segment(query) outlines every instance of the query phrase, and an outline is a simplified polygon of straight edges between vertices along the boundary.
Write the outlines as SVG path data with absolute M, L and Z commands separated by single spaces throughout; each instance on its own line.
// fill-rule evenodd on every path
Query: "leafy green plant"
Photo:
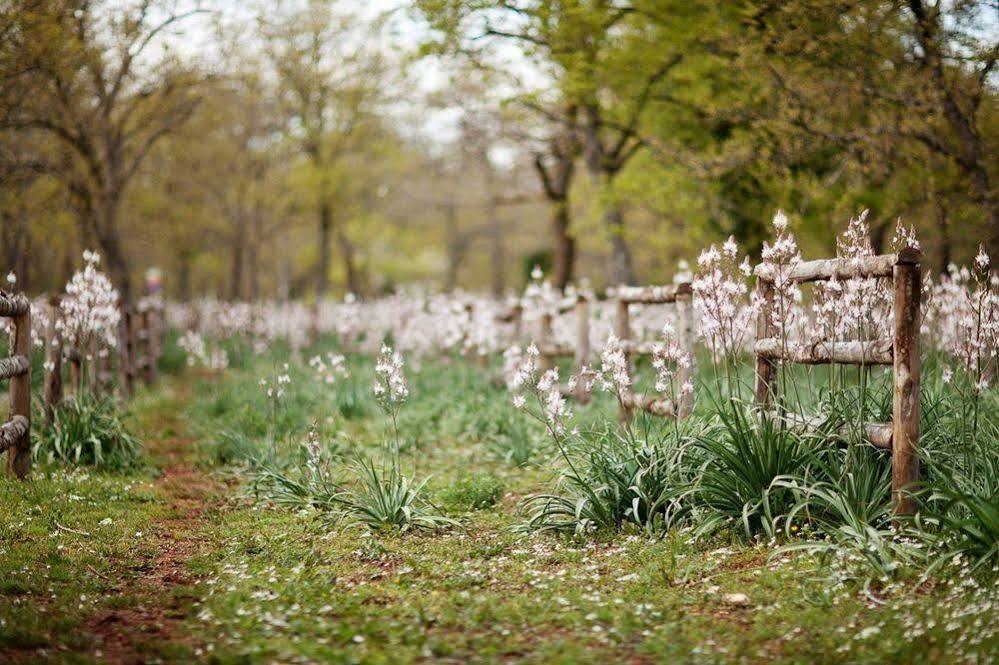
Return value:
M 360 458 L 353 467 L 356 476 L 357 484 L 346 489 L 336 500 L 342 511 L 341 517 L 351 526 L 365 526 L 373 530 L 394 529 L 405 532 L 412 529 L 434 530 L 457 525 L 456 521 L 442 515 L 439 510 L 421 496 L 427 479 L 414 484 L 401 472 L 397 458 L 379 467 L 369 458 Z
M 67 399 L 56 408 L 51 426 L 34 428 L 33 433 L 33 454 L 36 459 L 91 466 L 104 469 L 122 469 L 137 466 L 143 459 L 143 447 L 140 441 L 127 430 L 124 414 L 113 397 L 82 394 Z
M 779 518 L 790 510 L 795 500 L 791 490 L 774 482 L 792 478 L 804 470 L 810 459 L 805 439 L 811 435 L 795 433 L 776 419 L 757 414 L 744 405 L 733 403 L 731 408 L 718 411 L 722 428 L 699 437 L 698 446 L 705 456 L 694 493 L 699 502 L 709 509 L 710 514 L 699 527 L 700 533 L 707 533 L 727 523 L 741 525 L 743 534 L 749 538 L 761 532 L 771 538 L 775 535 Z
M 572 446 L 566 453 L 572 456 L 558 483 L 559 492 L 533 495 L 524 501 L 529 515 L 527 522 L 518 528 L 523 531 L 548 531 L 580 533 L 602 529 L 619 530 L 628 524 L 635 525 L 653 536 L 660 536 L 685 521 L 689 516 L 692 504 L 688 499 L 691 479 L 684 456 L 689 441 L 670 426 L 659 440 L 639 442 L 630 437 L 606 430 L 589 437 L 580 436 L 573 439 Z

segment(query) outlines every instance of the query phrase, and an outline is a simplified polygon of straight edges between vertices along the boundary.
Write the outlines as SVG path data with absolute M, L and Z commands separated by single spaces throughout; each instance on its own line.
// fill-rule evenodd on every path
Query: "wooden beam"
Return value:
M 801 364 L 811 364 L 891 365 L 893 361 L 892 343 L 883 340 L 864 342 L 855 341 L 837 342 L 822 342 L 811 345 L 788 342 L 786 350 L 780 339 L 772 337 L 758 340 L 754 346 L 757 357 L 772 360 L 784 359 Z
M 893 425 L 889 423 L 864 423 L 862 437 L 864 441 L 877 448 L 887 450 L 892 450 L 892 433 Z M 801 432 L 818 430 L 827 421 L 821 417 L 804 415 L 786 412 L 782 414 L 772 411 L 768 411 L 769 417 L 781 420 L 795 431 Z M 857 429 L 850 424 L 843 424 L 832 430 L 832 434 L 837 438 L 844 441 L 849 441 L 857 439 Z
M 621 396 L 622 408 L 630 415 L 635 409 L 640 409 L 658 417 L 669 418 L 677 417 L 676 409 L 671 399 L 655 395 L 638 395 L 628 392 Z
M 607 290 L 608 297 L 629 304 L 666 304 L 675 302 L 679 296 L 692 293 L 692 285 L 686 281 L 669 285 L 639 287 L 635 286 L 620 286 Z
M 15 415 L 8 421 L 0 426 L 0 454 L 7 450 L 16 448 L 17 444 L 26 436 L 30 426 L 28 419 L 21 415 Z M 15 455 L 12 449 L 11 455 Z
M 898 253 L 856 258 L 844 258 L 822 259 L 798 263 L 787 276 L 791 281 L 799 283 L 828 280 L 834 278 L 841 280 L 856 278 L 885 278 L 892 277 L 895 265 L 918 265 L 921 259 L 920 249 L 906 248 Z M 760 280 L 772 282 L 777 278 L 770 265 L 761 264 L 756 266 L 754 272 Z

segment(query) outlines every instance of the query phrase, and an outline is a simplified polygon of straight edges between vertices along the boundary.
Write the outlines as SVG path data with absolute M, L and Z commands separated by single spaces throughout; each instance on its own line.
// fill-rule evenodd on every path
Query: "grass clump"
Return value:
M 134 467 L 142 462 L 144 455 L 142 443 L 126 427 L 126 417 L 113 397 L 83 394 L 67 399 L 55 409 L 51 425 L 33 429 L 33 456 L 38 460 L 96 467 L 101 469 L 118 470 Z
M 504 487 L 502 481 L 490 474 L 472 473 L 459 478 L 441 492 L 441 498 L 444 505 L 454 511 L 470 511 L 487 509 L 492 507 L 498 503 L 502 496 Z

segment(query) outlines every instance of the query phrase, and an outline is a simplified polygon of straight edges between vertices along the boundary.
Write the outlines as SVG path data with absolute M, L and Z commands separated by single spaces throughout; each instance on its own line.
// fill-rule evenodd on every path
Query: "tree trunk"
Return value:
M 177 255 L 177 273 L 178 295 L 181 302 L 188 302 L 192 299 L 191 278 L 191 263 L 192 259 L 191 252 L 185 249 L 181 249 Z
M 230 284 L 230 300 L 236 301 L 240 300 L 242 293 L 244 262 L 244 233 L 238 228 L 233 240 L 231 261 Z
M 444 292 L 451 292 L 457 287 L 459 270 L 463 251 L 462 243 L 458 226 L 457 211 L 454 202 L 450 201 L 446 206 L 445 213 L 445 225 L 447 256 L 447 263 L 444 284 Z
M 624 239 L 624 231 L 623 214 L 619 205 L 615 203 L 604 213 L 604 220 L 610 237 L 611 247 L 609 274 L 609 280 L 612 285 L 619 285 L 623 284 L 632 285 L 636 282 L 630 251 Z
M 562 292 L 566 287 L 572 280 L 576 254 L 576 240 L 569 232 L 570 219 L 567 201 L 560 201 L 553 204 L 553 210 L 551 220 L 551 228 L 553 236 L 553 276 L 554 286 Z
M 332 228 L 332 210 L 330 204 L 325 201 L 320 204 L 319 213 L 318 238 L 318 258 L 316 278 L 316 294 L 318 298 L 324 297 L 328 289 L 328 279 L 330 264 L 330 239 Z
M 344 268 L 346 282 L 345 286 L 347 293 L 359 296 L 363 295 L 363 286 L 361 282 L 356 260 L 356 251 L 354 246 L 348 237 L 341 225 L 337 230 L 336 235 Z
M 936 222 L 939 234 L 939 249 L 938 266 L 940 275 L 946 274 L 952 259 L 952 246 L 949 221 L 946 209 L 939 197 L 936 197 L 935 204 Z

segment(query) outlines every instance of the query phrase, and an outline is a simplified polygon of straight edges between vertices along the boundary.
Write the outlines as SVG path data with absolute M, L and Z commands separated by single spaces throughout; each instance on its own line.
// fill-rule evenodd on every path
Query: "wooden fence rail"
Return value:
M 12 319 L 11 356 L 0 361 L 0 379 L 9 380 L 9 402 L 10 406 L 8 420 L 0 426 L 0 453 L 8 451 L 8 469 L 19 479 L 26 478 L 30 470 L 31 457 L 30 444 L 31 399 L 30 364 L 31 344 L 31 309 L 29 301 L 23 294 L 0 294 L 0 316 Z

